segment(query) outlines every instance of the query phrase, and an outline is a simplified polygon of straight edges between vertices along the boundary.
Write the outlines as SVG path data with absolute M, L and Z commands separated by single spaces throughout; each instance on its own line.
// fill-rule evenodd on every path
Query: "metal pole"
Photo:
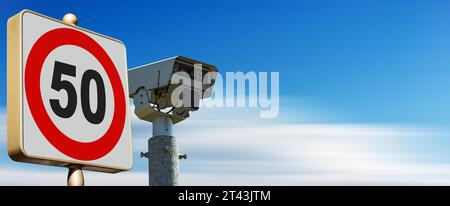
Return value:
M 69 170 L 67 180 L 67 186 L 84 186 L 84 176 L 81 168 L 79 167 L 69 167 Z
M 173 135 L 172 131 L 173 123 L 171 117 L 167 115 L 162 115 L 152 120 L 153 128 L 153 136 L 148 141 L 148 150 L 149 172 L 149 186 L 174 186 L 178 185 L 179 165 L 178 145 L 177 144 L 176 139 Z
M 69 168 L 67 180 L 67 185 L 70 186 L 84 186 L 84 176 L 82 170 L 82 168 L 78 166 L 69 166 Z M 78 22 L 77 16 L 71 13 L 69 13 L 65 15 L 64 14 L 63 21 L 64 22 L 68 24 L 74 25 L 76 26 Z

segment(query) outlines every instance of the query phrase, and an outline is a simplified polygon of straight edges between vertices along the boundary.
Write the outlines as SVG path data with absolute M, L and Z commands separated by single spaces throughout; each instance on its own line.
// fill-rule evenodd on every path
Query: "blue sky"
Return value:
M 0 4 L 0 51 L 0 107 L 6 107 L 6 19 L 26 8 L 58 19 L 68 12 L 74 12 L 79 18 L 79 26 L 122 40 L 127 46 L 128 64 L 130 68 L 176 55 L 182 55 L 215 64 L 222 73 L 229 71 L 280 71 L 281 112 L 279 117 L 269 121 L 261 120 L 248 109 L 232 116 L 224 112 L 224 124 L 217 129 L 226 129 L 230 134 L 242 128 L 232 123 L 238 118 L 246 123 L 261 121 L 260 125 L 281 127 L 273 133 L 284 135 L 286 127 L 299 132 L 298 135 L 285 134 L 293 144 L 310 131 L 309 124 L 317 125 L 310 135 L 325 138 L 335 143 L 332 148 L 340 148 L 339 138 L 350 147 L 359 152 L 363 148 L 370 153 L 367 162 L 372 156 L 371 138 L 377 137 L 373 153 L 380 157 L 373 162 L 384 162 L 379 168 L 389 168 L 385 171 L 407 171 L 413 168 L 430 168 L 422 173 L 441 171 L 442 183 L 450 184 L 446 168 L 450 160 L 446 151 L 450 143 L 448 128 L 450 121 L 450 80 L 450 1 L 426 1 L 387 0 L 373 1 L 346 0 L 338 1 L 170 1 L 125 1 L 121 2 L 101 1 L 21 1 L 3 0 Z M 254 161 L 251 157 L 261 155 L 257 148 L 250 154 L 239 150 L 231 152 L 232 147 L 223 147 L 220 153 L 204 149 L 183 139 L 189 150 L 202 161 L 210 161 L 196 164 L 195 158 L 182 165 L 186 173 L 192 174 L 187 184 L 195 183 L 197 172 L 211 166 L 210 156 L 218 158 L 214 168 L 222 168 L 227 162 Z M 194 125 L 189 130 L 189 125 L 210 117 L 216 110 L 204 110 L 185 125 L 179 126 L 184 136 L 192 136 L 195 140 Z M 133 128 L 137 143 L 145 139 L 146 127 L 142 125 Z M 299 167 L 300 171 L 340 172 L 311 165 Z M 145 172 L 146 164 L 138 159 L 134 172 Z M 241 176 L 259 170 L 257 166 L 241 172 L 233 171 Z M 17 165 L 2 155 L 0 163 L 7 166 Z M 407 180 L 397 182 L 389 176 L 384 183 L 407 184 Z M 258 125 L 254 125 L 253 133 L 248 135 L 248 139 L 257 138 Z M 314 155 L 309 153 L 297 158 L 299 166 L 308 161 L 302 157 Z M 375 183 L 362 178 L 351 183 Z M 330 129 L 337 132 L 335 136 L 322 133 Z M 344 163 L 358 165 L 362 163 L 352 160 Z M 423 166 L 425 162 L 438 164 L 429 167 Z M 401 169 L 391 169 L 403 164 L 409 164 Z M 355 165 L 355 170 L 348 172 L 349 176 L 360 169 Z M 353 136 L 370 137 L 361 141 Z M 318 159 L 322 157 L 320 151 L 326 151 L 321 144 Z M 309 182 L 302 178 L 297 177 L 298 182 Z M 286 150 L 281 146 L 273 153 Z M 330 154 L 328 163 L 335 161 Z M 325 180 L 311 183 L 326 184 Z M 313 152 L 319 146 L 308 148 Z M 438 178 L 430 183 L 440 183 Z M 0 142 L 1 150 L 6 147 Z M 283 171 L 272 171 L 277 174 Z
M 446 78 L 449 74 L 450 36 L 449 1 L 322 1 L 232 1 L 192 1 L 188 3 L 183 1 L 131 1 L 111 3 L 106 1 L 16 1 L 6 0 L 1 3 L 0 18 L 4 23 L 0 30 L 0 45 L 6 48 L 6 18 L 26 8 L 60 19 L 67 11 L 78 14 L 80 26 L 120 39 L 127 45 L 129 68 L 179 54 L 217 64 L 221 71 L 281 71 L 281 93 L 285 96 L 305 97 L 313 100 L 315 105 L 320 105 L 341 114 L 341 118 L 328 121 L 373 123 L 390 122 L 436 123 L 445 124 L 450 122 L 450 111 L 447 107 L 450 97 L 445 91 L 450 85 Z M 5 96 L 5 81 L 1 81 L 0 96 Z M 0 61 L 5 62 L 6 49 L 2 49 L 0 55 Z M 5 63 L 0 68 L 0 78 L 5 78 Z M 0 105 L 5 105 L 5 98 L 1 98 Z

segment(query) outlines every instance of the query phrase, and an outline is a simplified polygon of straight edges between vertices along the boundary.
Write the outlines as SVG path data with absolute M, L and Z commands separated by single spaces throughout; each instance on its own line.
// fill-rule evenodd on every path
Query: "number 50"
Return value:
M 100 74 L 94 70 L 88 70 L 83 73 L 82 77 L 80 93 L 81 97 L 81 105 L 84 116 L 91 124 L 98 124 L 103 121 L 105 114 L 106 101 L 105 98 L 105 89 L 103 80 Z M 75 88 L 72 83 L 66 80 L 62 80 L 62 75 L 68 75 L 66 76 L 76 77 L 76 66 L 56 61 L 55 61 L 53 74 L 51 88 L 57 91 L 65 90 L 68 97 L 66 106 L 62 107 L 58 99 L 50 99 L 50 104 L 53 111 L 56 115 L 62 118 L 70 118 L 75 112 L 77 104 L 77 93 Z M 90 106 L 90 85 L 91 80 L 95 81 L 97 88 L 97 110 L 93 113 Z

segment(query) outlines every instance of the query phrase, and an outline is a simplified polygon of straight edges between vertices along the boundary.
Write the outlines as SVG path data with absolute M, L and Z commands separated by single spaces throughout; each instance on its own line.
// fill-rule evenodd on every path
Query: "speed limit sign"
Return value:
M 8 152 L 11 158 L 18 161 L 59 166 L 79 165 L 84 169 L 108 172 L 117 172 L 130 169 L 132 165 L 132 155 L 129 112 L 126 54 L 123 42 L 26 10 L 8 19 L 8 75 L 7 121 Z

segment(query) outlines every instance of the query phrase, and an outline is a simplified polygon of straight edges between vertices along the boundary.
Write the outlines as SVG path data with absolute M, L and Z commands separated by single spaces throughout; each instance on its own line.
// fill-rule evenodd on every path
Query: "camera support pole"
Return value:
M 149 186 L 174 186 L 178 185 L 179 165 L 178 147 L 176 139 L 172 133 L 172 129 L 173 123 L 171 117 L 168 115 L 162 115 L 157 117 L 152 121 L 153 127 L 153 136 L 148 141 L 148 150 L 149 176 Z
M 150 105 L 148 91 L 144 88 L 140 88 L 134 96 L 135 114 L 141 119 L 152 123 L 153 129 L 153 136 L 148 141 L 148 152 L 145 153 L 141 153 L 141 157 L 145 157 L 148 158 L 149 179 L 149 186 L 174 186 L 178 185 L 179 167 L 179 159 L 186 159 L 187 155 L 179 155 L 178 150 L 178 145 L 176 139 L 173 135 L 172 129 L 174 122 L 174 116 L 156 110 Z

